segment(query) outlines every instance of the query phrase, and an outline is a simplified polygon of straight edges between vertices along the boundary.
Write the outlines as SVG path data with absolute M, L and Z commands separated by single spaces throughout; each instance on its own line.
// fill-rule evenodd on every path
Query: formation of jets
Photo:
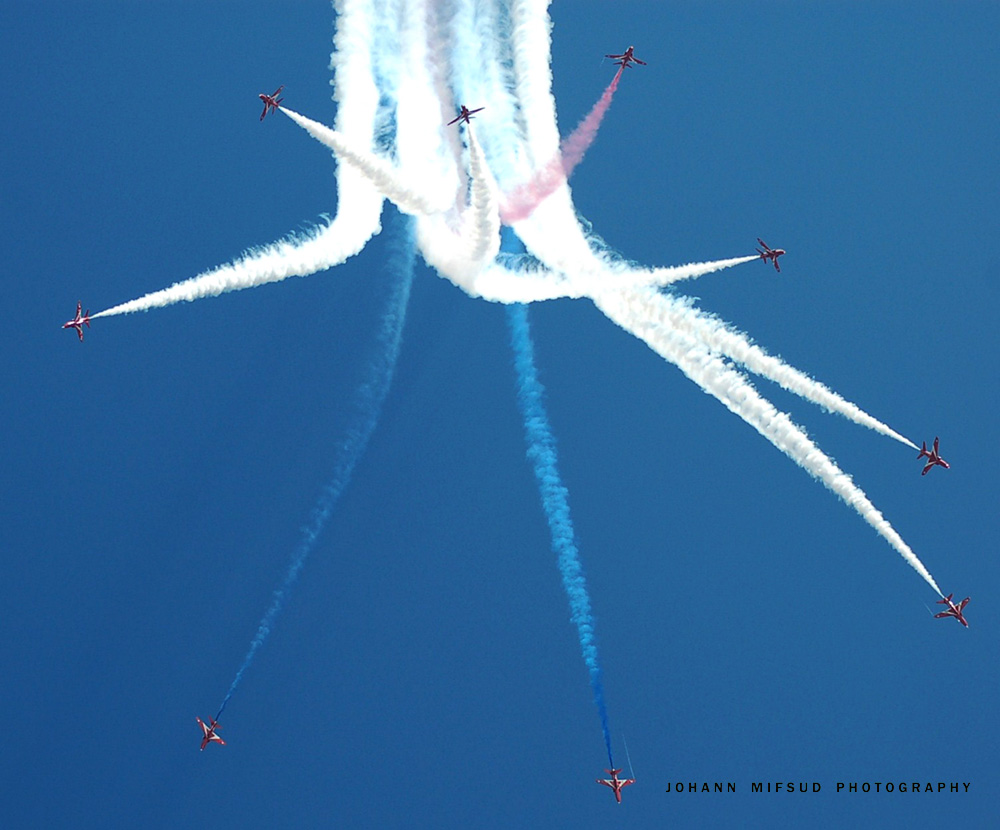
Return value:
M 89 308 L 85 314 L 81 313 L 82 307 L 82 302 L 78 302 L 75 318 L 68 321 L 62 325 L 62 329 L 74 328 L 77 332 L 80 341 L 84 340 L 83 326 L 86 325 L 89 329 L 90 325 Z
M 937 618 L 953 617 L 964 626 L 969 628 L 962 612 L 971 598 L 967 597 L 958 604 L 952 602 L 953 593 L 936 603 L 949 606 L 945 610 L 933 616 Z M 622 769 L 607 769 L 610 779 L 596 779 L 596 783 L 612 788 L 617 804 L 622 802 L 621 789 L 635 783 L 635 778 L 618 779 Z M 925 441 L 917 458 L 929 459 L 922 472 L 924 476 L 933 466 L 951 467 L 939 454 L 939 440 L 936 436 L 929 452 Z M 213 717 L 207 725 L 199 716 L 197 721 L 203 733 L 200 749 L 204 750 L 213 741 L 225 746 L 225 741 L 216 733 L 220 726 Z M 63 324 L 62 329 L 75 329 L 81 342 L 84 338 L 83 327 L 90 327 L 90 311 L 82 312 L 82 301 L 78 303 L 75 317 Z M 761 247 L 755 249 L 763 261 L 772 261 L 776 271 L 780 272 L 778 258 L 786 253 L 784 249 L 772 249 L 758 236 L 757 241 Z M 264 119 L 269 112 L 276 111 L 284 99 L 278 97 L 283 89 L 282 84 L 270 95 L 262 93 L 258 96 L 265 106 L 259 118 Z M 626 68 L 634 64 L 646 66 L 646 62 L 634 57 L 634 46 L 629 46 L 623 53 L 605 55 L 617 62 L 620 67 Z M 471 110 L 463 104 L 457 117 L 448 122 L 447 127 L 462 121 L 468 124 L 473 115 L 486 108 L 482 107 Z
M 221 745 L 225 745 L 225 741 L 221 737 L 216 734 L 216 730 L 220 728 L 218 723 L 214 718 L 210 719 L 210 724 L 206 725 L 198 716 L 196 719 L 203 732 L 203 737 L 200 748 L 203 751 L 210 742 L 217 742 Z
M 946 598 L 941 599 L 935 604 L 943 604 L 948 606 L 948 609 L 934 615 L 937 618 L 953 617 L 964 626 L 969 627 L 962 612 L 971 599 L 968 596 L 957 605 L 952 601 L 953 594 L 949 594 Z
M 606 769 L 605 771 L 611 775 L 611 779 L 596 779 L 596 783 L 609 787 L 613 790 L 617 803 L 621 803 L 622 799 L 621 794 L 621 790 L 625 787 L 635 783 L 635 778 L 623 779 L 619 780 L 618 775 L 621 771 L 620 767 L 619 769 Z
M 447 122 L 446 126 L 450 126 L 460 121 L 464 121 L 468 125 L 472 116 L 486 108 L 484 107 L 480 107 L 476 109 L 470 110 L 463 104 L 459 115 L 451 121 Z
M 264 104 L 264 108 L 260 116 L 261 122 L 270 110 L 276 112 L 283 99 L 277 97 L 281 92 L 285 85 L 281 85 L 273 94 L 267 95 L 262 93 L 258 96 Z
M 623 68 L 628 68 L 632 62 L 645 66 L 647 63 L 635 57 L 633 53 L 634 47 L 630 45 L 623 54 L 606 54 L 605 57 L 613 59 Z
M 921 475 L 926 475 L 933 466 L 940 466 L 947 469 L 951 466 L 943 459 L 939 456 L 939 438 L 935 437 L 932 448 L 929 452 L 926 446 L 926 442 L 922 442 L 922 448 L 917 458 L 927 458 L 928 460 L 922 471 Z
M 772 261 L 776 271 L 780 272 L 780 267 L 778 261 L 778 257 L 786 253 L 785 249 L 770 249 L 762 239 L 758 237 L 757 241 L 763 249 L 759 248 L 755 249 L 763 261 L 771 260 Z

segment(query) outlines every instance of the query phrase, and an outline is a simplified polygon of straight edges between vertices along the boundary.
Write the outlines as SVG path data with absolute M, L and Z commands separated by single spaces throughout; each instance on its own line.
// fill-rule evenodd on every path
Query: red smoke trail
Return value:
M 568 179 L 576 165 L 580 162 L 596 136 L 599 127 L 617 89 L 624 66 L 621 66 L 597 103 L 571 134 L 561 142 L 559 154 L 552 159 L 529 180 L 504 197 L 501 207 L 501 220 L 508 225 L 527 218 L 539 204 Z

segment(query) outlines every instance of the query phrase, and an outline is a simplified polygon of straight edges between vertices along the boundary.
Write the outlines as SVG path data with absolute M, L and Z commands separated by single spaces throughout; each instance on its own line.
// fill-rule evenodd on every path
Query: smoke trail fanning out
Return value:
M 643 292 L 609 292 L 595 299 L 595 304 L 612 320 L 645 342 L 656 352 L 679 368 L 707 393 L 712 395 L 860 514 L 925 580 L 939 595 L 943 596 L 936 582 L 923 564 L 892 526 L 874 506 L 863 491 L 784 413 L 779 411 L 754 388 L 747 378 L 681 331 L 658 324 L 657 319 L 648 315 L 653 289 Z
M 755 373 L 774 381 L 786 389 L 832 412 L 840 414 L 856 423 L 893 438 L 914 449 L 918 449 L 914 443 L 827 387 L 751 342 L 748 337 L 714 316 L 697 309 L 688 301 L 660 294 L 651 294 L 639 288 L 631 292 L 630 301 L 636 306 L 644 306 L 644 314 L 649 319 L 655 318 L 677 330 L 695 338 L 711 351 L 730 358 Z
M 550 528 L 552 547 L 558 558 L 558 565 L 569 601 L 572 620 L 577 629 L 583 657 L 589 673 L 590 683 L 601 722 L 610 768 L 614 769 L 606 704 L 604 698 L 602 676 L 594 630 L 595 625 L 568 502 L 568 492 L 561 479 L 555 442 L 544 403 L 544 388 L 538 376 L 529 326 L 526 305 L 512 303 L 506 309 L 518 380 L 518 398 L 525 426 L 528 456 L 532 463 L 539 488 L 543 508 Z
M 312 513 L 309 525 L 303 529 L 303 536 L 293 555 L 289 569 L 260 622 L 249 649 L 216 715 L 218 721 L 254 657 L 269 635 L 272 627 L 316 542 L 331 516 L 340 497 L 350 481 L 356 464 L 364 453 L 378 421 L 384 401 L 390 388 L 400 349 L 402 333 L 414 271 L 416 247 L 412 219 L 406 219 L 403 237 L 390 259 L 387 270 L 397 279 L 378 333 L 376 351 L 369 368 L 369 378 L 359 387 L 354 401 L 355 411 L 352 423 L 341 445 L 333 476 L 323 490 Z

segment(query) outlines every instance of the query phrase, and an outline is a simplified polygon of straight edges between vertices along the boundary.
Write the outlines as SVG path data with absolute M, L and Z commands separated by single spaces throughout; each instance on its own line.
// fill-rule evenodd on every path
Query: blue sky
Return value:
M 780 272 L 753 262 L 679 288 L 917 442 L 939 435 L 951 469 L 922 476 L 914 452 L 760 383 L 849 472 L 919 555 L 946 593 L 970 594 L 969 629 L 927 615 L 936 595 L 865 523 L 745 425 L 584 300 L 531 307 L 533 334 L 595 611 L 613 736 L 626 735 L 638 780 L 620 807 L 594 782 L 605 762 L 600 729 L 525 451 L 503 308 L 467 297 L 425 268 L 417 273 L 395 383 L 369 448 L 275 629 L 225 711 L 225 746 L 199 753 L 196 721 L 216 712 L 332 468 L 391 282 L 384 269 L 393 226 L 346 266 L 311 277 L 94 324 L 83 344 L 59 328 L 79 299 L 95 311 L 184 279 L 336 211 L 333 159 L 285 118 L 259 123 L 257 93 L 284 83 L 289 106 L 330 124 L 331 6 L 299 3 L 7 4 L 0 12 L 0 56 L 8 82 L 0 208 L 7 235 L 7 354 L 2 373 L 4 579 L 0 687 L 7 740 L 0 819 L 7 826 L 485 826 L 840 825 L 858 819 L 922 826 L 952 818 L 973 827 L 995 817 L 998 587 L 995 462 L 998 287 L 995 3 L 691 3 L 555 3 L 552 71 L 563 133 L 591 107 L 614 71 L 600 56 L 632 44 L 649 66 L 630 71 L 572 187 L 576 205 L 608 243 L 636 262 L 670 264 L 751 253 L 755 236 L 788 250 Z M 836 795 L 836 782 L 971 782 L 970 794 Z M 750 795 L 751 781 L 820 781 L 820 795 Z M 736 781 L 736 796 L 664 794 L 676 781 Z

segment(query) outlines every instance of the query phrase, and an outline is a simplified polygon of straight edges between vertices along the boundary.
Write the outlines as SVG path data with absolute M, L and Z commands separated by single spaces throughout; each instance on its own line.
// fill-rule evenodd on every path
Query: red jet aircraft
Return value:
M 269 95 L 261 93 L 258 97 L 264 102 L 264 108 L 260 118 L 261 122 L 270 111 L 276 111 L 283 99 L 277 97 L 283 88 L 282 84 L 273 94 Z
M 619 780 L 618 775 L 622 769 L 606 769 L 605 771 L 611 775 L 612 779 L 596 779 L 596 783 L 598 783 L 613 789 L 617 803 L 621 803 L 622 799 L 621 794 L 621 790 L 625 787 L 635 783 L 635 779 L 627 779 Z
M 929 459 L 921 474 L 926 475 L 931 468 L 937 465 L 947 469 L 951 467 L 946 461 L 941 458 L 938 452 L 939 446 L 939 438 L 935 437 L 931 451 L 927 451 L 926 442 L 922 442 L 922 449 L 918 455 L 918 459 L 925 457 Z
M 468 124 L 470 123 L 470 119 L 472 115 L 485 109 L 485 107 L 481 107 L 476 109 L 470 110 L 463 104 L 461 107 L 461 112 L 456 118 L 446 124 L 447 127 L 454 124 L 461 120 Z
M 221 745 L 225 745 L 225 741 L 215 733 L 220 726 L 215 719 L 210 719 L 210 725 L 206 725 L 198 716 L 196 719 L 203 731 L 204 735 L 200 749 L 203 751 L 210 742 L 217 742 Z
M 630 45 L 625 52 L 621 54 L 607 54 L 605 57 L 614 59 L 622 67 L 629 67 L 632 62 L 645 66 L 647 63 L 635 57 L 633 53 L 634 47 Z
M 77 332 L 80 341 L 84 341 L 83 325 L 90 327 L 89 308 L 85 314 L 81 314 L 82 306 L 82 302 L 78 302 L 75 318 L 66 322 L 62 325 L 62 329 L 75 328 Z
M 948 609 L 939 613 L 934 615 L 937 618 L 954 617 L 964 626 L 968 628 L 969 626 L 962 613 L 971 598 L 967 597 L 957 605 L 951 601 L 954 594 L 950 594 L 946 597 L 935 604 L 944 604 L 948 605 Z
M 782 249 L 770 249 L 758 236 L 757 240 L 764 250 L 756 248 L 758 254 L 760 254 L 760 258 L 765 261 L 770 260 L 773 262 L 776 271 L 780 272 L 780 267 L 778 263 L 778 257 L 787 253 Z

